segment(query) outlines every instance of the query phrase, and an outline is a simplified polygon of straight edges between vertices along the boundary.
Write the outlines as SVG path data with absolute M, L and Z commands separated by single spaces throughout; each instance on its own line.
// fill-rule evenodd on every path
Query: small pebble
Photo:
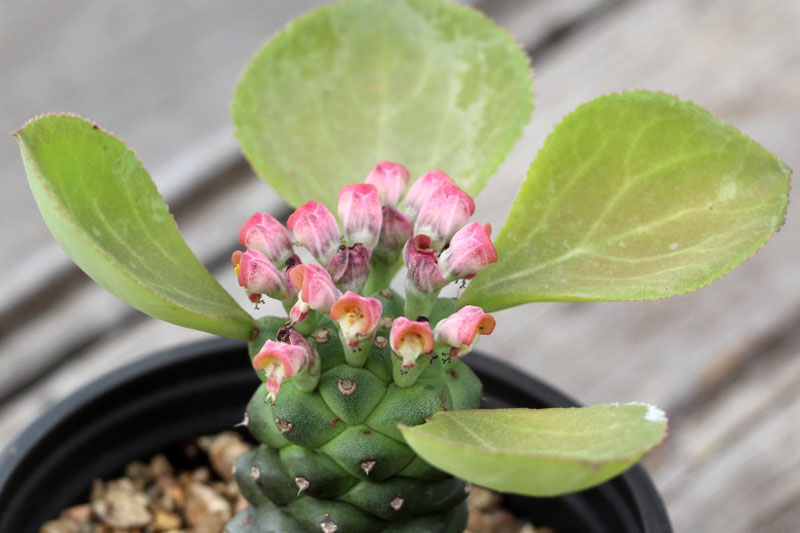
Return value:
M 68 508 L 62 511 L 59 518 L 74 520 L 78 522 L 89 522 L 92 517 L 92 509 L 90 504 L 83 504 Z
M 152 458 L 149 464 L 149 477 L 152 479 L 156 479 L 163 476 L 168 477 L 173 476 L 174 474 L 173 468 L 168 459 L 162 454 L 158 454 Z

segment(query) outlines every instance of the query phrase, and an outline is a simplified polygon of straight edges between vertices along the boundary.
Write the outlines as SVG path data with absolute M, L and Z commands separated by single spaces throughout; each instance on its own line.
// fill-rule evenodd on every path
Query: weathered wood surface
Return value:
M 791 203 L 788 224 L 764 251 L 726 278 L 697 293 L 658 302 L 639 303 L 541 304 L 498 313 L 498 330 L 482 341 L 482 348 L 546 378 L 586 403 L 643 400 L 665 407 L 672 419 L 670 439 L 646 462 L 666 500 L 677 531 L 794 531 L 800 523 L 800 323 L 800 226 L 797 202 Z M 10 131 L 27 117 L 48 109 L 68 109 L 90 116 L 127 140 L 145 161 L 173 207 L 190 245 L 234 294 L 239 294 L 226 262 L 239 225 L 254 209 L 280 210 L 280 201 L 241 164 L 227 124 L 227 102 L 238 71 L 260 42 L 293 14 L 313 3 L 288 2 L 217 4 L 189 2 L 84 5 L 68 27 L 59 24 L 77 9 L 76 5 L 22 3 L 0 6 L 0 67 L 4 81 L 0 115 Z M 629 88 L 661 89 L 694 101 L 745 131 L 797 169 L 800 165 L 800 4 L 794 1 L 598 0 L 483 1 L 472 2 L 509 27 L 533 54 L 536 83 L 536 111 L 522 141 L 478 200 L 477 218 L 499 225 L 532 157 L 553 125 L 575 106 L 599 94 Z M 9 398 L 0 408 L 0 447 L 35 416 L 93 377 L 151 351 L 205 335 L 151 320 L 127 308 L 74 272 L 49 240 L 29 199 L 13 142 L 0 146 L 7 191 L 2 197 L 0 315 L 0 396 Z M 43 295 L 36 290 L 48 281 L 58 282 Z

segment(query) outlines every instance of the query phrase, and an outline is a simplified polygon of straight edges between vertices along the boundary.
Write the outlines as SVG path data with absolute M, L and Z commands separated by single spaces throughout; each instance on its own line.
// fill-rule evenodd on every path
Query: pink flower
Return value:
M 312 200 L 295 210 L 293 214 L 288 218 L 287 225 L 294 234 L 298 243 L 308 249 L 311 253 L 320 263 L 325 264 L 337 252 L 339 245 L 339 229 L 335 218 L 324 205 Z
M 408 185 L 409 179 L 409 172 L 404 166 L 394 163 L 383 161 L 376 164 L 371 171 L 366 179 L 366 183 L 375 186 L 378 192 L 382 206 L 388 206 L 395 207 L 402 197 Z
M 360 244 L 356 244 L 350 247 L 341 246 L 339 250 L 330 260 L 325 267 L 336 286 L 343 290 L 360 291 L 365 285 L 370 269 L 370 250 Z
M 410 221 L 401 213 L 395 208 L 391 206 L 384 206 L 382 213 L 382 222 L 379 241 L 373 252 L 379 256 L 387 260 L 387 262 L 396 261 L 408 240 L 412 237 L 413 231 Z
M 438 322 L 434 331 L 437 344 L 451 347 L 450 352 L 451 357 L 460 357 L 470 352 L 481 335 L 488 335 L 493 332 L 495 325 L 495 320 L 493 316 L 484 312 L 480 307 L 468 305 L 446 318 Z
M 330 310 L 331 318 L 338 323 L 339 328 L 347 345 L 352 348 L 364 341 L 373 337 L 381 319 L 382 311 L 382 305 L 380 301 L 374 298 L 363 297 L 351 291 L 348 291 L 334 303 Z
M 234 252 L 231 259 L 240 286 L 246 289 L 251 301 L 258 302 L 262 293 L 272 298 L 282 300 L 287 297 L 287 286 L 284 274 L 260 251 L 251 249 L 243 253 L 239 251 Z
M 381 202 L 378 192 L 375 186 L 368 184 L 355 184 L 345 186 L 339 191 L 338 200 L 338 213 L 341 220 L 346 243 L 349 245 L 360 244 L 370 249 L 375 247 L 379 238 L 382 219 Z
M 448 176 L 439 170 L 435 170 L 426 173 L 417 180 L 410 189 L 406 197 L 405 213 L 411 222 L 415 221 L 424 201 L 443 185 L 447 184 L 455 186 L 455 182 Z
M 433 293 L 440 289 L 448 283 L 443 277 L 439 267 L 435 249 L 430 247 L 431 239 L 426 235 L 417 235 L 407 242 L 404 252 L 404 260 L 407 267 L 407 282 L 420 293 Z
M 322 312 L 328 313 L 332 305 L 340 296 L 340 292 L 336 287 L 327 271 L 322 266 L 311 264 L 300 264 L 291 268 L 288 273 L 289 279 L 293 287 L 299 290 L 298 300 L 290 311 L 290 318 L 295 322 L 300 322 L 305 319 L 310 309 Z
M 428 322 L 422 321 L 412 321 L 402 316 L 395 319 L 390 334 L 390 342 L 393 352 L 402 359 L 402 364 L 403 368 L 410 368 L 415 367 L 417 358 L 422 354 L 431 352 L 434 345 L 434 339 Z
M 424 234 L 431 237 L 431 247 L 440 250 L 448 243 L 450 239 L 467 221 L 474 212 L 475 206 L 473 199 L 466 193 L 454 185 L 444 184 L 435 191 L 424 201 L 417 217 L 414 229 L 415 235 Z
M 254 358 L 252 363 L 255 370 L 264 370 L 266 377 L 266 387 L 268 391 L 268 398 L 274 401 L 284 379 L 290 378 L 309 367 L 310 360 L 313 351 L 302 345 L 296 345 L 268 340 Z
M 473 277 L 488 265 L 497 261 L 498 257 L 496 250 L 490 238 L 491 234 L 491 224 L 486 224 L 472 223 L 465 226 L 456 233 L 451 240 L 448 248 L 443 251 L 439 257 L 439 264 L 444 278 L 449 281 L 457 279 Z
M 257 250 L 265 255 L 275 265 L 279 268 L 283 268 L 287 259 L 293 255 L 293 249 L 291 239 L 287 230 L 281 223 L 271 216 L 265 213 L 254 213 L 240 229 L 239 236 L 239 243 L 246 247 Z

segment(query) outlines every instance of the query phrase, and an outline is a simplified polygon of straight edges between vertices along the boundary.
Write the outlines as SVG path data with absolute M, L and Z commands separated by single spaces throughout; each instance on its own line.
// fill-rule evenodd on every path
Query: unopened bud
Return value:
M 293 233 L 298 243 L 308 249 L 311 253 L 320 263 L 324 264 L 337 252 L 339 245 L 339 229 L 335 218 L 325 206 L 312 200 L 297 209 L 289 218 L 287 222 L 288 227 Z
M 287 259 L 293 255 L 293 246 L 287 229 L 275 218 L 265 213 L 255 213 L 245 223 L 239 231 L 239 242 L 247 248 L 254 249 L 262 253 L 279 269 L 283 268 Z
M 246 289 L 252 300 L 258 301 L 262 293 L 270 297 L 281 300 L 286 299 L 288 290 L 284 273 L 278 270 L 270 260 L 260 251 L 251 249 L 243 253 L 239 251 L 234 252 L 231 259 L 240 286 Z
M 374 248 L 378 242 L 382 220 L 381 203 L 377 189 L 371 184 L 354 184 L 343 187 L 340 191 L 338 197 L 338 213 L 341 220 L 346 244 L 350 245 L 361 244 L 370 249 Z
M 395 207 L 402 197 L 408 185 L 409 179 L 409 173 L 407 169 L 401 165 L 394 163 L 383 161 L 375 165 L 366 179 L 366 183 L 375 186 L 379 195 L 382 206 L 386 206 Z
M 483 270 L 488 265 L 497 261 L 498 255 L 490 237 L 492 227 L 488 224 L 471 223 L 460 229 L 453 237 L 450 242 L 449 247 L 442 252 L 439 258 L 439 264 L 443 275 L 446 280 L 451 281 L 464 278 L 469 279 Z
M 439 188 L 446 184 L 455 185 L 454 181 L 440 170 L 434 170 L 423 175 L 412 185 L 406 197 L 405 212 L 410 221 L 414 222 L 424 202 Z
M 333 281 L 341 290 L 358 292 L 363 288 L 369 275 L 370 267 L 370 251 L 363 244 L 356 244 L 350 247 L 341 246 L 339 250 L 326 265 L 326 269 L 330 275 Z
M 464 226 L 469 218 L 474 212 L 475 206 L 473 199 L 465 192 L 454 185 L 444 184 L 425 200 L 421 207 L 414 226 L 414 235 L 424 234 L 431 237 L 431 247 L 440 252 L 447 244 L 455 233 Z

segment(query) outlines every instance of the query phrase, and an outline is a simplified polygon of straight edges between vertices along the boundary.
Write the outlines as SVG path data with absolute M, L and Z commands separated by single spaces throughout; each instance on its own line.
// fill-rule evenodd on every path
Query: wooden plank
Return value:
M 769 531 L 780 532 L 793 531 L 800 522 L 800 480 L 796 474 L 800 468 L 800 394 L 800 363 L 800 329 L 794 316 L 793 326 L 768 344 L 749 347 L 747 361 L 725 387 L 707 394 L 705 400 L 674 413 L 667 442 L 647 460 L 647 466 L 658 480 L 673 516 L 676 531 L 711 531 L 730 532 Z
M 697 293 L 660 302 L 597 304 L 542 304 L 499 313 L 497 331 L 482 346 L 510 361 L 546 377 L 585 402 L 649 400 L 676 414 L 668 443 L 651 464 L 678 531 L 790 531 L 797 527 L 800 489 L 792 475 L 798 463 L 797 370 L 798 345 L 783 363 L 765 367 L 756 378 L 741 369 L 759 365 L 762 345 L 800 327 L 800 284 L 798 280 L 800 211 L 795 201 L 790 207 L 788 223 L 768 247 L 733 274 Z M 660 88 L 697 102 L 745 131 L 797 169 L 800 155 L 796 142 L 800 114 L 796 88 L 800 79 L 800 6 L 795 2 L 738 1 L 698 5 L 690 1 L 636 2 L 551 50 L 535 67 L 537 72 L 537 112 L 522 144 L 501 169 L 499 179 L 476 202 L 489 221 L 501 223 L 500 213 L 521 181 L 524 167 L 553 125 L 572 108 L 596 95 L 627 88 Z M 689 407 L 710 402 L 706 410 L 692 412 Z M 707 398 L 709 388 L 718 391 L 718 401 Z
M 788 95 L 795 95 L 800 78 L 800 37 L 795 30 L 800 22 L 800 11 L 796 2 L 761 2 L 746 0 L 710 4 L 700 11 L 695 1 L 646 1 L 627 4 L 619 12 L 553 49 L 535 66 L 537 74 L 537 110 L 524 138 L 488 188 L 477 198 L 478 220 L 488 220 L 499 227 L 528 164 L 550 129 L 569 110 L 596 95 L 633 87 L 661 88 L 706 106 L 781 155 L 791 167 L 800 165 L 800 150 L 794 140 L 800 120 L 800 107 Z M 587 402 L 643 400 L 668 406 L 681 404 L 712 382 L 719 361 L 743 343 L 768 333 L 774 324 L 800 307 L 797 272 L 800 250 L 796 245 L 800 230 L 800 207 L 792 202 L 787 225 L 762 252 L 726 278 L 694 294 L 655 302 L 623 303 L 563 303 L 531 305 L 498 313 L 498 330 L 482 346 L 527 369 L 533 369 Z M 741 75 L 742 65 L 759 65 L 747 76 Z
M 161 187 L 168 187 L 158 174 L 180 150 L 212 141 L 224 132 L 231 139 L 228 115 L 232 87 L 243 66 L 262 42 L 288 19 L 324 2 L 320 0 L 295 0 L 223 2 L 184 0 L 127 2 L 123 0 L 100 2 L 53 2 L 34 0 L 27 2 L 3 2 L 0 6 L 0 70 L 3 74 L 3 93 L 0 110 L 6 132 L 19 127 L 30 117 L 50 111 L 71 111 L 89 117 L 126 140 L 155 174 Z M 15 143 L 10 139 L 0 143 L 0 159 L 6 163 L 0 170 L 4 191 L 0 198 L 0 251 L 0 280 L 20 255 L 52 241 L 39 217 L 28 189 Z

